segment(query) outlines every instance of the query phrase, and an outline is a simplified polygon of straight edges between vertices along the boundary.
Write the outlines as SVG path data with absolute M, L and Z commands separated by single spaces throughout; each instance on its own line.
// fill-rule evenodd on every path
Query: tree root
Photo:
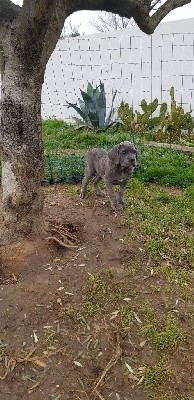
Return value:
M 58 244 L 59 246 L 72 249 L 77 248 L 77 243 L 76 245 L 77 240 L 76 236 L 71 232 L 68 230 L 70 230 L 69 226 L 64 223 L 63 224 L 59 221 L 49 221 L 48 230 L 50 234 L 46 239 L 47 240 L 52 241 Z
M 75 245 L 69 245 L 56 238 L 55 236 L 50 236 L 45 239 L 54 241 L 61 246 L 67 248 L 76 248 L 79 246 Z
M 109 362 L 106 366 L 98 380 L 96 384 L 95 385 L 94 390 L 93 388 L 92 393 L 95 393 L 101 399 L 103 399 L 103 397 L 99 392 L 98 390 L 97 390 L 99 386 L 102 382 L 110 369 L 115 365 L 120 358 L 122 353 L 122 350 L 119 343 L 119 337 L 117 333 L 117 341 L 115 353 L 112 357 Z

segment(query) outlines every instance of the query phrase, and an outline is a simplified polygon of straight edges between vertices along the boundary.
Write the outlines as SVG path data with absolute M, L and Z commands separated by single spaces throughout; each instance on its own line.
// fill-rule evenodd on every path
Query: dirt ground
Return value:
M 89 309 L 91 304 L 88 300 L 88 279 L 94 283 L 95 278 L 104 273 L 104 281 L 113 282 L 111 287 L 116 291 L 121 282 L 126 285 L 132 297 L 123 299 L 127 302 L 131 300 L 138 312 L 138 305 L 146 298 L 154 298 L 159 311 L 168 308 L 166 297 L 160 298 L 153 289 L 155 282 L 147 278 L 147 273 L 143 266 L 150 261 L 138 242 L 133 240 L 130 228 L 121 224 L 121 215 L 111 211 L 109 203 L 92 195 L 84 202 L 79 199 L 78 186 L 45 186 L 46 199 L 45 206 L 45 220 L 59 221 L 72 236 L 75 247 L 66 249 L 50 240 L 23 243 L 12 246 L 10 259 L 3 262 L 0 273 L 0 400 L 78 400 L 145 400 L 153 398 L 158 399 L 194 399 L 193 384 L 193 354 L 186 352 L 186 345 L 174 352 L 164 355 L 176 371 L 179 378 L 173 377 L 165 381 L 161 393 L 152 389 L 148 390 L 142 386 L 142 372 L 145 365 L 158 361 L 158 353 L 136 333 L 136 328 L 120 329 L 117 319 L 117 306 L 113 304 L 106 304 L 106 311 L 102 312 Z M 102 296 L 102 308 L 107 295 L 103 296 L 103 282 L 96 278 L 97 289 Z M 142 324 L 136 313 L 136 324 Z M 169 393 L 169 397 L 165 397 L 162 393 Z M 177 397 L 186 394 L 191 397 Z M 174 397 L 170 397 L 171 391 Z

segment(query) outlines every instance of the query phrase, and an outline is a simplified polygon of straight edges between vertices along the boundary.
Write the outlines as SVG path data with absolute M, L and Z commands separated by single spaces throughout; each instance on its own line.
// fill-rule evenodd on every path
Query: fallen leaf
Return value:
M 126 362 L 125 361 L 125 365 L 129 372 L 133 374 L 134 374 L 134 372 L 130 365 Z
M 136 313 L 134 311 L 134 316 L 138 323 L 142 324 L 142 322 Z
M 38 359 L 34 359 L 33 362 L 35 364 L 39 366 L 40 367 L 45 368 L 46 366 L 46 364 L 37 358 Z
M 74 361 L 74 363 L 76 366 L 83 367 L 81 363 L 77 361 Z
M 139 344 L 140 347 L 143 348 L 147 341 L 145 340 L 143 341 Z
M 142 376 L 139 381 L 138 381 L 136 386 L 140 385 L 143 381 L 144 380 L 144 376 Z
M 35 332 L 33 332 L 33 334 L 34 342 L 37 343 L 38 342 L 38 338 Z
M 57 298 L 57 303 L 62 306 L 62 302 L 61 298 Z

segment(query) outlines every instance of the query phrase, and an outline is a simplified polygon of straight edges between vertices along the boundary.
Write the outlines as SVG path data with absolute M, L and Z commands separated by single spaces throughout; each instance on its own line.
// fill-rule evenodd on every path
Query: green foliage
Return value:
M 45 156 L 45 160 L 44 175 L 43 182 L 52 184 L 53 183 L 61 182 L 72 183 L 80 182 L 83 177 L 84 173 L 84 156 L 79 154 L 71 154 L 70 156 L 50 155 Z
M 171 87 L 170 92 L 171 101 L 171 105 L 170 112 L 168 112 L 162 120 L 160 125 L 160 129 L 157 133 L 156 136 L 160 139 L 170 142 L 170 143 L 175 142 L 180 142 L 182 135 L 182 131 L 187 131 L 188 141 L 191 141 L 194 127 L 194 121 L 191 114 L 192 110 L 189 112 L 185 112 L 182 106 L 177 106 L 174 94 L 174 87 Z
M 170 375 L 170 370 L 168 364 L 165 360 L 161 360 L 161 361 L 154 365 L 148 366 L 145 367 L 143 384 L 146 388 L 150 388 L 155 389 L 162 385 Z
M 87 149 L 95 147 L 111 147 L 120 142 L 126 140 L 133 140 L 132 136 L 129 133 L 123 126 L 113 126 L 105 132 L 102 131 L 100 135 L 95 131 L 90 131 L 85 129 L 81 130 L 77 130 L 74 125 L 68 125 L 62 121 L 52 120 L 48 120 L 42 122 L 43 128 L 43 138 L 45 151 L 48 153 L 54 150 L 56 151 L 60 151 L 60 149 Z M 138 141 L 137 137 L 136 144 Z
M 185 272 L 194 269 L 194 238 L 193 234 L 194 222 L 194 204 L 193 199 L 187 194 L 187 190 L 182 192 L 172 193 L 167 191 L 166 196 L 164 196 L 166 189 L 159 189 L 154 185 L 147 185 L 134 178 L 129 181 L 128 188 L 126 192 L 126 203 L 127 205 L 125 213 L 122 218 L 122 223 L 130 228 L 133 233 L 133 237 L 137 240 L 143 236 L 143 247 L 146 254 L 152 261 L 152 265 L 165 277 L 167 283 L 171 282 L 171 286 L 175 288 L 179 286 L 181 288 L 189 287 L 191 280 L 192 274 Z M 164 202 L 165 197 L 169 200 Z
M 171 186 L 187 187 L 194 184 L 194 156 L 188 156 L 187 154 L 175 151 L 176 150 L 157 148 L 146 148 L 141 155 L 141 168 L 137 171 L 137 175 L 140 180 L 144 182 L 158 182 L 162 184 L 173 185 Z
M 63 121 L 53 120 L 43 121 L 43 137 L 45 152 L 45 165 L 44 180 L 52 182 L 56 181 L 63 182 L 80 182 L 84 173 L 84 163 L 85 155 L 81 154 L 82 150 L 97 147 L 101 147 L 108 149 L 120 142 L 126 140 L 133 141 L 133 135 L 121 126 L 109 128 L 106 132 L 99 134 L 95 132 L 90 132 L 85 130 L 78 132 L 73 125 L 66 125 Z M 144 147 L 142 142 L 137 135 L 134 139 L 139 151 L 139 155 L 138 168 L 136 172 L 138 179 L 144 182 L 156 182 L 173 186 L 186 187 L 194 186 L 194 155 L 190 155 L 170 149 Z M 80 149 L 80 154 L 66 154 L 67 149 Z M 194 196 L 194 189 L 190 188 L 190 197 Z M 163 195 L 163 201 L 169 201 L 168 197 Z
M 113 105 L 116 94 L 116 92 L 114 92 L 112 99 L 111 109 L 106 119 L 106 96 L 104 88 L 104 84 L 100 81 L 100 85 L 94 88 L 88 81 L 87 92 L 80 90 L 81 92 L 82 99 L 78 98 L 79 105 L 67 102 L 69 107 L 71 107 L 80 115 L 82 119 L 76 118 L 75 119 L 79 127 L 83 126 L 94 129 L 101 130 L 105 130 L 109 127 L 114 123 L 113 119 L 114 113 Z
M 133 113 L 133 109 L 126 103 L 122 102 L 118 110 L 118 114 L 121 120 L 126 127 L 131 131 L 135 132 L 139 134 L 145 135 L 147 131 L 149 131 L 160 125 L 166 113 L 167 109 L 167 104 L 163 102 L 160 108 L 159 115 L 158 117 L 153 117 L 153 113 L 157 110 L 158 106 L 158 100 L 154 99 L 151 103 L 147 103 L 144 98 L 141 102 L 141 107 L 143 114 L 136 110 Z
M 126 304 L 127 305 L 122 305 L 119 310 L 120 319 L 122 328 L 128 328 L 133 324 L 134 318 L 134 314 L 132 309 L 131 306 Z
M 164 323 L 159 323 L 158 321 L 154 321 L 154 323 L 152 323 L 142 328 L 142 332 L 148 340 L 161 350 L 174 349 L 178 344 L 186 339 L 186 334 L 178 327 L 176 322 L 174 318 L 170 315 L 162 322 Z
M 192 116 L 192 110 L 189 112 L 185 112 L 182 106 L 177 106 L 174 93 L 174 87 L 171 87 L 170 91 L 171 103 L 170 111 L 167 111 L 167 106 L 166 102 L 161 104 L 158 117 L 154 117 L 153 114 L 158 108 L 158 100 L 156 99 L 149 104 L 143 99 L 141 105 L 142 113 L 136 110 L 133 113 L 133 109 L 126 103 L 122 102 L 118 110 L 118 114 L 124 125 L 130 132 L 133 132 L 137 135 L 145 136 L 148 139 L 172 143 L 193 143 L 194 139 L 194 120 Z

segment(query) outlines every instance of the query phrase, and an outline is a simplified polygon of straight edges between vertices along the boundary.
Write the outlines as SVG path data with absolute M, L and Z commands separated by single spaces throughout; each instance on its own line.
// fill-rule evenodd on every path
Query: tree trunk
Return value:
M 27 72 L 16 60 L 14 59 L 9 60 L 3 76 L 2 86 L 1 107 L 1 144 L 2 180 L 2 208 L 3 222 L 2 243 L 20 240 L 33 233 L 39 234 L 42 228 L 43 193 L 41 186 L 41 181 L 43 173 L 43 152 L 41 126 L 41 91 L 43 79 L 40 66 Z

